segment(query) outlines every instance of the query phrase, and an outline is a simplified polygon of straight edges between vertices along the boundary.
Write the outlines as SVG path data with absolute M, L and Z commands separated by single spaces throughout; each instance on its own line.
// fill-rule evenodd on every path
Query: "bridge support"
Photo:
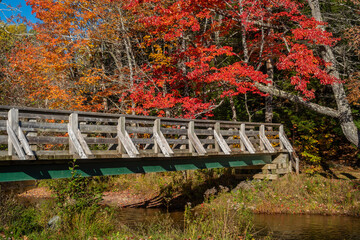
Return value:
M 288 153 L 281 153 L 270 163 L 263 165 L 257 165 L 249 166 L 237 167 L 234 169 L 235 177 L 238 179 L 264 179 L 275 180 L 279 178 L 281 176 L 290 173 L 292 168 Z

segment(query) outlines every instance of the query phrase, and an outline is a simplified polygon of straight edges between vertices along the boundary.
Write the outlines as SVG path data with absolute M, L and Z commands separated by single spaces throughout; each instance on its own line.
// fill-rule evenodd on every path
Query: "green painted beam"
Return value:
M 100 159 L 92 160 L 88 159 L 77 160 L 76 164 L 78 165 L 77 172 L 85 177 L 94 176 L 116 175 L 138 173 L 162 172 L 203 169 L 220 168 L 236 167 L 254 165 L 261 165 L 271 163 L 272 155 L 253 155 L 221 156 L 189 157 L 169 158 L 152 158 L 130 159 Z M 43 161 L 39 160 L 31 161 L 2 161 L 0 168 L 0 182 L 6 182 L 30 180 L 65 178 L 71 177 L 70 165 L 68 160 L 60 161 Z

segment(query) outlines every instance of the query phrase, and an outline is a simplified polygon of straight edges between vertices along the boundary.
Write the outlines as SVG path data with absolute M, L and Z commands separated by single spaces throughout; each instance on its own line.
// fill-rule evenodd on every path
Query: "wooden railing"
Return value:
M 294 151 L 284 132 L 282 124 L 272 123 L 257 123 L 167 118 L 86 112 L 77 112 L 30 108 L 15 108 L 8 106 L 0 106 L 0 160 L 18 160 L 92 158 L 122 158 L 161 157 L 196 156 L 242 154 L 275 154 L 281 152 L 293 153 Z

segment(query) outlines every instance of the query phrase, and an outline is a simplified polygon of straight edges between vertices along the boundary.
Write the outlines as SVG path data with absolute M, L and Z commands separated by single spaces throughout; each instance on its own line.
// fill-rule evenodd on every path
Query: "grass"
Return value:
M 54 229 L 47 227 L 47 221 L 57 213 L 53 210 L 57 208 L 55 202 L 49 201 L 38 205 L 24 206 L 14 203 L 12 208 L 7 208 L 10 217 L 1 222 L 2 228 L 0 238 L 9 239 L 99 239 L 112 239 L 116 240 L 125 239 L 227 239 L 253 239 L 252 233 L 253 229 L 252 220 L 252 213 L 244 208 L 236 209 L 237 205 L 230 202 L 223 204 L 209 202 L 202 206 L 201 211 L 195 211 L 189 206 L 187 206 L 184 214 L 184 224 L 183 225 L 174 222 L 167 214 L 163 214 L 145 224 L 133 226 L 129 226 L 122 224 L 117 224 L 116 213 L 114 208 L 103 208 L 93 207 L 85 208 L 72 214 L 62 216 L 60 224 Z
M 235 239 L 254 239 L 253 233 L 252 214 L 251 212 L 245 209 L 237 209 L 233 203 L 219 204 L 219 201 L 213 204 L 210 202 L 195 211 L 188 205 L 185 210 L 184 215 L 184 225 L 180 226 L 174 223 L 172 219 L 166 215 L 162 215 L 148 223 L 131 228 L 127 226 L 122 226 L 121 230 L 115 233 L 110 239 L 118 240 L 123 239 L 175 239 L 222 239 L 226 240 Z
M 277 213 L 296 214 L 311 214 L 334 215 L 343 215 L 360 216 L 360 182 L 355 180 L 351 181 L 349 180 L 329 179 L 319 175 L 310 176 L 306 175 L 288 175 L 274 182 L 267 181 L 252 181 L 244 184 L 234 191 L 233 196 L 235 201 L 242 204 L 251 209 L 256 213 L 266 213 L 273 214 Z

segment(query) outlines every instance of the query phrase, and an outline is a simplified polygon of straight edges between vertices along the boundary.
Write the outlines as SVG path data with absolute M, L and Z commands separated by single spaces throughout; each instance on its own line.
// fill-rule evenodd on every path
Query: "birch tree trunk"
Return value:
M 354 120 L 351 112 L 351 108 L 347 98 L 343 84 L 341 82 L 337 82 L 332 85 L 333 94 L 337 105 L 337 109 L 335 109 L 324 106 L 305 100 L 301 97 L 285 91 L 278 89 L 274 86 L 267 86 L 259 83 L 255 83 L 255 85 L 260 91 L 271 94 L 275 96 L 287 99 L 290 101 L 301 104 L 306 107 L 314 111 L 324 115 L 339 119 L 340 125 L 345 136 L 348 140 L 359 148 L 360 146 L 360 133 L 354 122 Z M 340 79 L 340 74 L 337 68 L 336 60 L 334 54 L 330 46 L 324 46 L 324 50 L 322 55 L 324 60 L 333 64 L 327 68 L 328 72 L 333 76 Z M 320 9 L 319 0 L 307 0 L 310 7 L 312 11 L 312 16 L 318 21 L 323 21 L 322 15 Z M 325 26 L 319 26 L 324 30 Z
M 267 123 L 271 123 L 273 119 L 273 106 L 272 101 L 273 103 L 273 98 L 272 94 L 269 94 L 269 96 L 265 97 L 265 122 Z M 273 86 L 274 73 L 272 61 L 270 58 L 266 63 L 268 78 L 269 82 L 270 81 L 272 82 L 268 83 L 268 86 Z
M 343 132 L 347 139 L 358 147 L 359 147 L 359 131 L 354 123 L 353 117 L 351 113 L 351 108 L 349 103 L 347 99 L 343 84 L 341 83 L 333 83 L 332 88 L 337 105 L 337 107 L 339 114 L 339 118 L 341 127 Z M 333 63 L 328 69 L 331 75 L 332 75 L 340 80 L 340 75 L 336 67 L 336 60 L 334 54 L 330 46 L 325 46 L 325 50 L 323 53 L 323 57 L 325 61 Z M 312 16 L 318 21 L 323 21 L 319 3 L 319 0 L 308 0 L 308 3 L 312 11 Z M 325 26 L 321 26 L 322 29 L 325 30 Z

